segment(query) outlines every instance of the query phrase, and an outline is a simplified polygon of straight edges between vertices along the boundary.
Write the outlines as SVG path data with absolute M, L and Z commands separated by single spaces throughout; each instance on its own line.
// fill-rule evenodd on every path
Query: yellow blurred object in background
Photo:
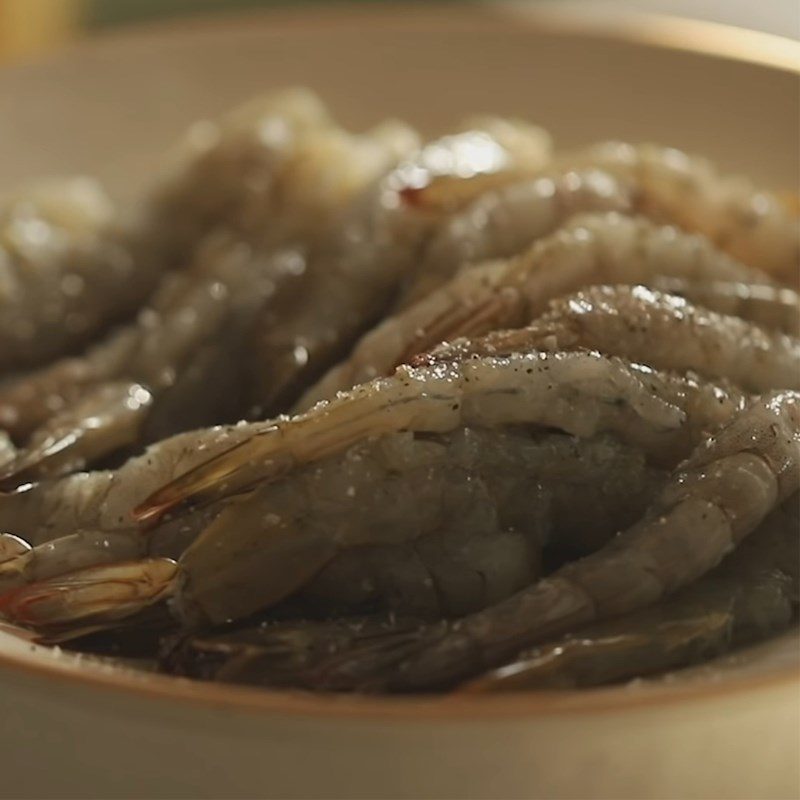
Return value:
M 84 4 L 83 0 L 0 0 L 0 61 L 4 61 L 36 55 L 72 38 L 75 32 L 80 26 Z

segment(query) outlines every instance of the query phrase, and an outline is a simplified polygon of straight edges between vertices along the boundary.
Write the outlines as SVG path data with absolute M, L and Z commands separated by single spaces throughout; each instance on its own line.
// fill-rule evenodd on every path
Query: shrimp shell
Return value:
M 567 636 L 520 653 L 517 660 L 464 685 L 464 692 L 488 692 L 592 686 L 683 666 L 718 654 L 730 648 L 765 638 L 791 625 L 797 601 L 798 576 L 797 499 L 796 495 L 771 514 L 744 544 L 698 583 L 641 612 L 580 628 Z M 370 690 L 369 676 L 381 673 L 414 644 L 421 623 L 417 618 L 391 615 L 315 621 L 294 620 L 258 624 L 221 633 L 200 633 L 177 639 L 163 654 L 162 666 L 169 672 L 205 679 L 262 686 L 288 686 L 319 690 L 353 689 Z
M 72 470 L 127 445 L 156 440 L 180 430 L 237 417 L 243 409 L 246 377 L 245 358 L 231 358 L 231 354 L 242 351 L 259 307 L 285 295 L 303 280 L 304 262 L 300 245 L 271 250 L 290 235 L 312 235 L 321 213 L 298 216 L 289 213 L 300 205 L 299 193 L 290 209 L 282 206 L 254 239 L 244 240 L 243 234 L 221 229 L 205 237 L 188 269 L 165 280 L 137 321 L 79 359 L 66 360 L 30 376 L 23 376 L 0 393 L 0 411 L 12 421 L 15 432 L 30 435 L 33 424 L 40 423 L 17 465 L 6 475 L 5 486 Z M 368 182 L 376 177 L 369 170 L 383 171 L 397 159 L 390 143 L 372 139 L 372 134 L 354 136 L 331 126 L 324 131 L 308 132 L 276 163 L 271 163 L 269 198 L 276 193 L 285 200 L 284 183 L 294 186 L 303 172 L 303 191 L 311 194 L 329 192 L 345 204 L 356 187 L 349 166 L 357 163 L 359 179 Z M 125 424 L 131 412 L 127 399 L 108 384 L 121 381 L 141 385 L 155 402 L 138 406 L 135 424 Z M 79 423 L 82 415 L 94 419 L 90 442 Z M 325 150 L 328 139 L 335 141 L 336 158 Z M 291 233 L 283 223 L 284 213 L 292 217 Z M 29 410 L 23 406 L 25 397 L 36 397 Z
M 32 544 L 37 545 L 84 530 L 112 533 L 132 528 L 134 523 L 130 515 L 130 510 L 162 485 L 271 426 L 272 422 L 218 426 L 200 431 L 185 432 L 152 444 L 141 454 L 129 459 L 117 469 L 74 473 L 63 477 L 46 479 L 7 494 L 0 493 L 0 530 L 16 533 Z M 175 523 L 181 527 L 201 523 L 185 516 Z M 161 527 L 151 537 L 158 543 Z
M 185 258 L 210 230 L 223 226 L 237 238 L 249 241 L 260 240 L 263 247 L 298 237 L 309 227 L 317 227 L 359 190 L 394 161 L 418 146 L 418 135 L 402 123 L 390 121 L 364 134 L 351 134 L 338 126 L 318 97 L 305 89 L 291 88 L 252 99 L 214 121 L 195 122 L 174 155 L 165 174 L 151 194 L 147 216 L 154 233 L 172 257 Z
M 740 401 L 714 387 L 704 387 L 690 381 L 660 375 L 590 353 L 558 354 L 535 353 L 500 359 L 477 359 L 423 370 L 400 369 L 395 377 L 363 386 L 327 405 L 321 405 L 304 416 L 281 422 L 162 488 L 133 511 L 138 520 L 155 520 L 179 503 L 205 504 L 247 491 L 260 483 L 274 481 L 300 465 L 340 452 L 359 440 L 400 430 L 441 433 L 465 426 L 534 425 L 557 428 L 584 438 L 605 430 L 669 463 L 734 412 Z M 227 505 L 180 559 L 186 575 L 179 597 L 180 614 L 191 620 L 235 618 L 274 602 L 299 587 L 336 553 L 333 540 L 321 535 L 297 536 L 290 527 L 278 527 L 267 538 L 252 520 L 264 518 L 258 493 Z M 241 592 L 243 569 L 249 575 L 268 570 L 273 581 L 259 581 L 247 592 Z M 221 546 L 231 557 L 220 560 Z
M 308 276 L 303 292 L 266 309 L 256 329 L 253 361 L 257 366 L 251 401 L 252 417 L 262 417 L 285 411 L 307 385 L 345 353 L 352 341 L 387 308 L 403 277 L 439 225 L 477 195 L 524 175 L 530 155 L 527 147 L 515 150 L 481 130 L 469 130 L 430 142 L 411 157 L 405 159 L 354 202 L 319 239 L 309 254 L 307 265 Z M 445 181 L 444 197 L 435 203 L 422 202 L 420 195 L 440 186 Z
M 463 425 L 521 424 L 534 421 L 559 427 L 577 435 L 590 435 L 600 419 L 633 409 L 637 418 L 648 422 L 621 426 L 620 435 L 669 459 L 677 439 L 666 432 L 681 428 L 687 412 L 691 438 L 726 421 L 743 400 L 739 393 L 693 379 L 665 375 L 595 353 L 535 353 L 518 353 L 505 358 L 470 358 L 463 362 L 399 368 L 394 376 L 361 385 L 296 417 L 279 419 L 235 448 L 163 488 L 134 511 L 140 520 L 154 518 L 180 503 L 216 496 L 220 490 L 231 494 L 282 474 L 296 465 L 344 449 L 359 438 L 399 430 L 439 432 Z M 548 402 L 564 393 L 563 407 Z M 545 397 L 544 419 L 535 418 Z M 600 397 L 606 397 L 608 407 L 594 405 Z M 573 403 L 589 402 L 579 414 Z M 537 398 L 529 408 L 522 400 Z M 610 406 L 611 399 L 618 404 L 616 413 Z

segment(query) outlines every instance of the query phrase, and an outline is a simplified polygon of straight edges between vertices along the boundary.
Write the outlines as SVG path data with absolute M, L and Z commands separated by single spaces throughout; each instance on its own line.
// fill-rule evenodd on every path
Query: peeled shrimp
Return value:
M 708 572 L 753 531 L 774 508 L 800 489 L 800 394 L 782 391 L 756 400 L 713 438 L 703 443 L 677 471 L 647 515 L 596 553 L 567 565 L 502 603 L 452 623 L 442 623 L 419 631 L 417 641 L 405 639 L 402 647 L 394 647 L 389 636 L 385 644 L 394 657 L 374 680 L 383 687 L 408 690 L 451 685 L 506 661 L 524 648 L 560 635 L 579 626 L 634 611 L 677 591 Z M 359 663 L 351 661 L 340 667 L 349 680 L 365 681 L 364 675 L 356 677 Z
M 469 341 L 442 346 L 417 361 L 449 360 L 465 346 L 470 354 L 495 355 L 537 349 L 560 351 L 585 348 L 623 357 L 661 369 L 696 372 L 710 378 L 726 378 L 752 393 L 781 388 L 800 389 L 800 340 L 783 334 L 770 332 L 740 319 L 696 308 L 681 298 L 639 286 L 629 287 L 594 286 L 552 302 L 548 312 L 525 328 L 491 333 L 474 343 Z
M 767 638 L 791 625 L 798 599 L 797 494 L 771 513 L 744 543 L 709 574 L 672 597 L 636 613 L 579 628 L 571 634 L 520 653 L 514 661 L 466 684 L 463 688 L 471 693 L 592 686 L 660 672 L 714 657 L 731 648 Z M 163 664 L 167 671 L 204 679 L 264 686 L 293 686 L 315 690 L 370 689 L 369 676 L 378 674 L 414 643 L 421 622 L 415 617 L 374 616 L 317 621 L 294 620 L 259 624 L 221 633 L 200 633 L 187 636 L 166 652 Z
M 522 182 L 517 182 L 480 196 L 446 223 L 434 237 L 413 269 L 401 299 L 402 306 L 412 304 L 447 282 L 460 267 L 467 264 L 516 255 L 540 237 L 555 230 L 572 216 L 580 212 L 629 211 L 633 208 L 630 189 L 599 169 L 579 172 L 568 171 L 545 173 Z
M 172 160 L 169 169 L 149 198 L 148 215 L 151 227 L 174 257 L 185 258 L 209 231 L 222 226 L 235 237 L 247 241 L 258 240 L 264 248 L 301 236 L 310 227 L 319 227 L 365 185 L 397 159 L 412 151 L 418 144 L 417 134 L 404 123 L 389 121 L 363 134 L 352 134 L 339 127 L 319 98 L 307 89 L 293 88 L 260 96 L 228 112 L 218 120 L 197 122 L 191 127 Z
M 385 320 L 361 339 L 348 359 L 333 369 L 303 395 L 296 407 L 302 409 L 375 376 L 387 374 L 397 365 L 439 343 L 461 336 L 478 336 L 498 328 L 512 328 L 527 323 L 545 311 L 549 300 L 591 284 L 647 284 L 663 276 L 678 277 L 692 282 L 725 281 L 770 284 L 769 277 L 720 253 L 702 238 L 644 219 L 609 213 L 578 217 L 516 258 L 468 268 L 455 276 L 450 282 L 416 304 Z
M 15 464 L 6 471 L 5 486 L 77 469 L 126 445 L 155 440 L 179 430 L 237 417 L 244 406 L 245 363 L 241 353 L 259 309 L 279 292 L 302 281 L 305 264 L 302 246 L 288 245 L 273 251 L 264 242 L 275 244 L 288 234 L 280 214 L 271 217 L 258 241 L 246 241 L 224 230 L 206 237 L 188 270 L 168 277 L 137 321 L 78 359 L 65 360 L 0 389 L 0 411 L 15 432 L 32 436 Z M 364 148 L 374 156 L 366 161 L 381 171 L 396 158 L 389 146 L 382 151 L 382 161 L 376 158 L 381 145 L 366 136 L 351 138 L 349 152 L 339 151 L 330 164 L 321 157 L 316 165 L 318 183 L 331 192 L 350 163 L 359 163 L 363 178 L 366 168 L 360 159 Z M 322 134 L 295 144 L 294 156 L 311 176 L 306 147 L 315 153 L 321 146 Z M 311 219 L 293 220 L 292 236 L 305 224 L 310 237 L 314 226 Z M 273 191 L 279 191 L 288 178 L 286 174 L 273 174 Z M 147 391 L 152 402 L 131 404 L 130 394 L 140 396 Z M 327 134 L 339 141 L 350 134 L 333 129 Z M 283 164 L 284 173 L 292 173 L 292 160 Z M 93 420 L 90 430 L 80 424 L 83 419 Z
M 478 679 L 466 687 L 468 691 L 504 691 L 525 688 L 569 687 L 601 684 L 682 666 L 718 655 L 733 647 L 760 640 L 779 632 L 791 624 L 798 601 L 798 565 L 800 561 L 798 530 L 799 497 L 795 494 L 779 508 L 772 512 L 742 545 L 706 576 L 664 601 L 635 614 L 582 628 L 566 637 L 522 653 L 514 662 Z
M 308 280 L 301 293 L 266 309 L 256 332 L 253 362 L 257 365 L 252 396 L 252 417 L 266 416 L 284 411 L 307 385 L 346 351 L 353 339 L 387 307 L 405 274 L 436 229 L 474 197 L 518 178 L 527 170 L 539 167 L 542 159 L 520 144 L 520 135 L 504 141 L 480 130 L 470 130 L 433 141 L 399 164 L 359 198 L 318 241 L 307 259 Z M 431 194 L 435 189 L 436 199 L 419 203 L 420 193 Z
M 135 252 L 131 234 L 121 232 L 114 219 L 115 212 L 110 200 L 95 182 L 87 178 L 75 178 L 36 186 L 6 200 L 0 211 L 0 372 L 33 366 L 84 344 L 99 331 L 133 311 L 155 285 L 161 266 L 145 252 Z
M 719 176 L 713 165 L 705 159 L 688 155 L 680 150 L 648 144 L 634 145 L 617 142 L 607 142 L 592 147 L 581 153 L 563 159 L 572 168 L 596 167 L 633 181 L 640 194 L 639 204 L 646 214 L 665 219 L 682 227 L 705 235 L 714 243 L 740 261 L 763 270 L 793 286 L 797 285 L 800 262 L 800 219 L 777 195 L 756 189 L 745 177 Z
M 715 281 L 698 283 L 678 278 L 660 277 L 652 281 L 653 288 L 684 297 L 695 304 L 723 314 L 739 317 L 768 329 L 772 329 L 794 336 L 800 335 L 800 294 L 788 288 L 770 285 Z

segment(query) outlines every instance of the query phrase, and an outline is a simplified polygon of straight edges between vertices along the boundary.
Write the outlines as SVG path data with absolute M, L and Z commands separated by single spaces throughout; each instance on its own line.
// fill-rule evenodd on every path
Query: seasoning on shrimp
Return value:
M 613 212 L 578 216 L 516 257 L 465 269 L 446 284 L 416 304 L 387 319 L 362 338 L 349 357 L 305 393 L 297 405 L 300 410 L 353 385 L 390 372 L 396 366 L 442 342 L 462 336 L 476 337 L 499 328 L 511 328 L 526 324 L 546 310 L 549 300 L 592 284 L 648 284 L 667 275 L 700 284 L 718 280 L 770 284 L 768 276 L 723 254 L 702 238 L 640 217 L 627 217 Z
M 154 669 L 208 679 L 326 691 L 491 691 L 588 686 L 664 673 L 777 634 L 797 621 L 800 454 L 800 219 L 795 195 L 770 193 L 671 147 L 607 143 L 561 154 L 547 132 L 524 119 L 475 117 L 425 145 L 406 123 L 389 119 L 362 133 L 344 130 L 314 94 L 288 88 L 191 127 L 174 163 L 122 217 L 89 179 L 52 183 L 11 199 L 0 214 L 0 619 L 27 628 L 26 638 L 82 650 L 145 655 Z

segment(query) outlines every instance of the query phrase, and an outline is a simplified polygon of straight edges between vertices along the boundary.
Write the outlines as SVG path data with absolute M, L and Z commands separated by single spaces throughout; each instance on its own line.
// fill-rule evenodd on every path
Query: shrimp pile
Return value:
M 557 151 L 547 131 L 524 120 L 475 116 L 429 142 L 403 121 L 389 120 L 365 132 L 345 131 L 313 93 L 290 88 L 193 127 L 176 155 L 133 210 L 119 211 L 89 179 L 52 182 L 13 196 L 0 211 L 0 616 L 42 641 L 81 651 L 141 657 L 166 672 L 202 679 L 322 691 L 482 693 L 595 686 L 665 673 L 787 631 L 797 624 L 800 552 L 800 221 L 785 195 L 756 189 L 744 178 L 722 175 L 705 159 L 653 144 L 600 143 L 572 153 Z

